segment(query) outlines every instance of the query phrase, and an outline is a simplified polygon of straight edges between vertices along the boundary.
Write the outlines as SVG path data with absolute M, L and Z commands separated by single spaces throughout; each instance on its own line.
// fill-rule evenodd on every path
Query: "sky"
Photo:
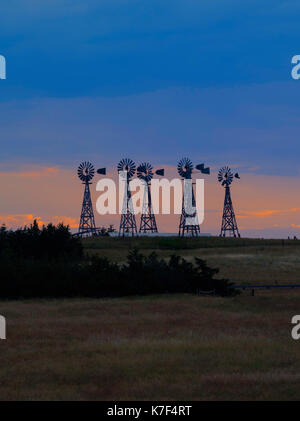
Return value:
M 78 222 L 82 197 L 82 186 L 76 176 L 77 165 L 84 160 L 89 160 L 97 167 L 107 166 L 110 173 L 115 174 L 117 161 L 127 155 L 137 162 L 148 160 L 155 166 L 169 168 L 168 176 L 172 177 L 178 160 L 183 156 L 190 156 L 195 164 L 202 162 L 211 167 L 211 175 L 205 178 L 206 212 L 202 232 L 219 233 L 224 192 L 215 180 L 219 166 L 228 165 L 240 173 L 241 180 L 235 181 L 232 187 L 233 201 L 242 235 L 272 237 L 300 236 L 300 200 L 297 195 L 300 184 L 300 144 L 298 138 L 300 130 L 300 80 L 292 80 L 291 73 L 293 56 L 300 53 L 299 33 L 300 3 L 296 1 L 169 0 L 42 0 L 12 0 L 1 6 L 0 25 L 0 54 L 5 56 L 7 64 L 7 80 L 0 80 L 0 221 L 14 227 L 30 222 L 36 217 L 43 222 L 63 220 L 75 229 Z M 176 217 L 160 217 L 161 231 L 176 232 L 178 223 Z M 106 225 L 112 221 L 118 227 L 118 217 L 112 219 L 96 215 L 97 225 Z M 93 183 L 92 191 L 94 202 L 98 196 Z

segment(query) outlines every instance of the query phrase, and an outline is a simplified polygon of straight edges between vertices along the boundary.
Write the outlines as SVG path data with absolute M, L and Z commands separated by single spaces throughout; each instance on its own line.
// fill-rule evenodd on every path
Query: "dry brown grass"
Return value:
M 225 277 L 234 281 L 239 284 L 246 284 L 253 283 L 257 284 L 296 283 L 300 283 L 300 246 L 252 246 L 250 247 L 203 248 L 193 249 L 167 250 L 155 249 L 140 249 L 144 254 L 148 254 L 154 251 L 160 256 L 166 258 L 173 254 L 177 254 L 191 261 L 196 257 L 203 258 L 212 266 L 220 269 L 219 277 Z M 86 249 L 88 253 L 107 257 L 111 260 L 125 263 L 129 250 L 125 248 L 108 248 L 104 249 Z
M 0 302 L 0 313 L 7 318 L 7 341 L 0 341 L 0 400 L 203 400 L 228 399 L 232 400 L 253 399 L 300 399 L 300 341 L 291 340 L 291 317 L 299 312 L 300 291 L 260 292 L 254 298 L 246 294 L 233 298 L 215 298 L 184 295 L 124 299 L 28 301 Z

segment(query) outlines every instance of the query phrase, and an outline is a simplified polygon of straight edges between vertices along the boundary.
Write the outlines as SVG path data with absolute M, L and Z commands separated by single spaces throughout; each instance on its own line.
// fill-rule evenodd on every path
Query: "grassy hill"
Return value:
M 124 262 L 129 250 L 136 247 L 145 254 L 149 254 L 153 251 L 166 258 L 173 254 L 178 254 L 189 260 L 199 257 L 207 260 L 209 265 L 220 269 L 219 278 L 228 278 L 239 284 L 292 283 L 300 283 L 300 240 L 275 240 L 209 237 L 191 238 L 165 237 L 142 237 L 132 238 L 102 237 L 83 239 L 85 251 L 89 253 L 107 257 L 115 262 Z

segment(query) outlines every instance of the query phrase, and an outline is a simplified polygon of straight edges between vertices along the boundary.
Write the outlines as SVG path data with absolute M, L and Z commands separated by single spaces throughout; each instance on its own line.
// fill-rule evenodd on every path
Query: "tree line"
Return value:
M 39 227 L 36 221 L 31 226 L 18 229 L 14 231 L 8 230 L 3 226 L 0 230 L 0 299 L 40 298 L 45 297 L 117 297 L 135 295 L 183 293 L 213 292 L 215 295 L 230 296 L 237 293 L 228 280 L 214 278 L 219 269 L 209 267 L 205 261 L 199 258 L 195 258 L 194 262 L 189 262 L 185 259 L 177 255 L 170 256 L 168 260 L 161 258 L 154 252 L 149 255 L 144 255 L 136 249 L 130 250 L 126 262 L 121 264 L 111 261 L 105 257 L 85 254 L 81 239 L 73 237 L 68 227 L 62 224 Z

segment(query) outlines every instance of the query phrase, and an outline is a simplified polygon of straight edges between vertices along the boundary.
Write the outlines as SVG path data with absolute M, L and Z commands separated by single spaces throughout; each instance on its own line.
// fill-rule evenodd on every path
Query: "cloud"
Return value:
M 289 209 L 268 209 L 257 211 L 245 211 L 243 212 L 247 214 L 245 215 L 239 215 L 239 217 L 255 216 L 256 217 L 268 217 L 273 215 L 278 214 L 282 215 L 296 212 L 300 212 L 300 208 L 293 208 Z
M 0 25 L 1 48 L 8 61 L 8 79 L 1 87 L 1 100 L 8 98 L 57 96 L 63 97 L 124 95 L 166 89 L 172 86 L 198 87 L 217 86 L 223 87 L 272 81 L 287 80 L 290 76 L 290 57 L 297 49 L 299 8 L 294 2 L 284 13 L 277 7 L 283 1 L 275 0 L 245 0 L 241 2 L 234 0 L 214 0 L 198 2 L 194 0 L 151 0 L 146 1 L 130 0 L 85 0 L 58 0 L 28 1 L 12 0 L 1 8 Z M 280 33 L 281 43 L 273 43 Z
M 35 162 L 52 167 L 91 158 L 101 166 L 117 162 L 123 156 L 130 156 L 137 161 L 146 159 L 159 165 L 163 162 L 173 165 L 183 156 L 188 155 L 193 156 L 194 160 L 204 161 L 213 168 L 218 168 L 229 162 L 241 172 L 248 172 L 281 175 L 299 174 L 298 159 L 300 148 L 297 138 L 300 125 L 299 106 L 295 94 L 295 85 L 278 83 L 219 89 L 193 89 L 175 88 L 144 94 L 110 98 L 78 98 L 74 99 L 52 98 L 4 102 L 0 103 L 0 114 L 1 138 L 5 140 L 5 146 L 2 150 L 1 159 L 4 164 L 12 160 Z
M 17 228 L 30 225 L 36 220 L 39 226 L 41 226 L 45 224 L 45 223 L 40 216 L 35 215 L 31 214 L 0 214 L 0 220 L 2 224 L 7 226 L 10 228 Z
M 45 167 L 47 168 L 42 168 L 33 170 L 23 171 L 6 171 L 0 172 L 0 177 L 8 177 L 6 176 L 13 177 L 27 177 L 31 178 L 42 177 L 50 177 L 59 172 L 59 168 Z
M 68 216 L 40 216 L 32 214 L 0 214 L 0 218 L 1 224 L 14 229 L 22 227 L 31 225 L 36 220 L 39 226 L 40 227 L 52 223 L 56 225 L 60 223 L 64 223 L 64 225 L 69 225 L 70 229 L 78 228 L 79 222 L 79 218 L 72 218 Z

